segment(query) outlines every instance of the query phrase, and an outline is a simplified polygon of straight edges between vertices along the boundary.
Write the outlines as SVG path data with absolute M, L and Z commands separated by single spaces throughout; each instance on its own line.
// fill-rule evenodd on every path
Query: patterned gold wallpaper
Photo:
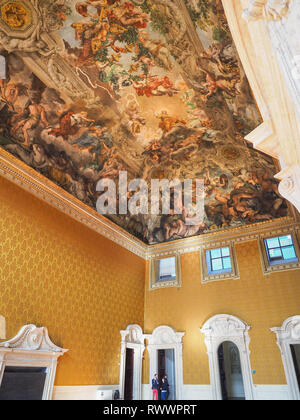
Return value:
M 0 314 L 5 316 L 7 324 L 7 338 L 12 338 L 24 324 L 32 323 L 48 328 L 50 337 L 54 343 L 71 350 L 59 360 L 56 381 L 56 385 L 78 385 L 117 384 L 119 379 L 120 344 L 121 340 L 120 330 L 126 328 L 128 324 L 137 323 L 143 327 L 144 307 L 144 288 L 145 264 L 143 260 L 64 215 L 25 192 L 4 179 L 0 177 Z
M 120 340 L 120 330 L 132 323 L 140 323 L 146 333 L 151 333 L 157 326 L 166 324 L 186 334 L 183 340 L 184 384 L 209 384 L 209 370 L 205 344 L 199 329 L 207 319 L 218 313 L 227 313 L 236 315 L 251 326 L 250 334 L 251 366 L 256 370 L 254 384 L 284 384 L 285 380 L 280 353 L 274 335 L 269 329 L 280 325 L 287 318 L 300 312 L 300 270 L 275 273 L 265 276 L 262 272 L 257 241 L 235 245 L 240 274 L 240 280 L 227 280 L 202 285 L 200 279 L 200 258 L 198 252 L 181 256 L 182 272 L 182 287 L 149 291 L 148 275 L 145 288 L 145 262 L 139 258 L 52 208 L 0 177 L 0 314 L 7 318 L 7 338 L 13 337 L 24 324 L 31 323 L 48 327 L 51 338 L 56 344 L 71 349 L 59 362 L 55 385 L 76 385 L 117 384 L 119 380 Z M 149 382 L 149 359 L 146 349 L 143 364 L 143 383 Z
M 275 335 L 269 329 L 276 326 L 281 326 L 284 319 L 300 313 L 300 270 L 274 273 L 264 277 L 262 271 L 257 240 L 236 245 L 236 252 L 241 278 L 237 280 L 226 280 L 202 285 L 200 277 L 200 260 L 199 253 L 186 254 L 181 257 L 182 271 L 182 288 L 162 289 L 149 292 L 148 277 L 146 279 L 145 318 L 145 333 L 151 333 L 158 325 L 168 325 L 181 332 L 186 332 L 183 342 L 183 371 L 185 384 L 210 384 L 209 368 L 204 337 L 200 330 L 206 320 L 217 314 L 226 313 L 237 316 L 251 326 L 250 334 L 251 368 L 257 371 L 253 378 L 254 384 L 286 384 L 281 357 Z M 148 372 L 144 372 L 144 383 L 148 382 Z M 147 360 L 144 361 L 148 368 Z

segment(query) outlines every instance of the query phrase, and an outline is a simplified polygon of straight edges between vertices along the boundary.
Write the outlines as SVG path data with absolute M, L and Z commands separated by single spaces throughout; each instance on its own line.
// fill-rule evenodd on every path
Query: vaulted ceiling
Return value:
M 252 149 L 243 138 L 262 122 L 230 33 L 221 0 L 88 0 L 84 1 L 66 0 L 45 1 L 25 0 L 14 1 L 1 0 L 0 44 L 7 61 L 7 76 L 1 80 L 0 117 L 0 146 L 94 210 L 99 194 L 95 189 L 99 180 L 106 178 L 118 181 L 120 171 L 128 171 L 128 181 L 139 177 L 150 183 L 151 179 L 205 179 L 205 222 L 195 226 L 187 225 L 184 215 L 109 215 L 111 220 L 146 243 L 156 243 L 198 235 L 209 231 L 244 225 L 287 215 L 287 205 L 280 196 L 274 176 L 276 169 L 272 159 Z

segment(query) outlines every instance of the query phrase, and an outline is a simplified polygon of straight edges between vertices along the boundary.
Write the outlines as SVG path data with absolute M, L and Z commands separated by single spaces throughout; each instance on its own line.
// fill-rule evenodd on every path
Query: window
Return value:
M 270 265 L 276 265 L 285 263 L 289 263 L 298 262 L 298 258 L 297 257 L 293 239 L 292 235 L 287 235 L 285 236 L 277 237 L 266 239 L 264 240 L 267 253 L 268 260 Z
M 158 281 L 168 281 L 176 279 L 176 258 L 174 257 L 173 257 L 165 259 L 159 260 L 159 270 Z
M 213 248 L 205 248 L 201 250 L 201 265 L 202 283 L 213 281 L 228 279 L 234 279 L 239 277 L 235 254 L 235 248 L 233 242 L 229 241 L 224 243 L 223 247 Z
M 180 257 L 178 255 L 174 255 L 166 258 L 152 259 L 150 262 L 150 288 L 151 290 L 159 288 L 168 287 L 180 287 L 181 283 Z
M 229 246 L 224 248 L 217 249 L 211 250 L 207 250 L 206 253 L 206 258 L 207 268 L 208 274 L 213 274 L 228 273 L 232 272 L 232 266 L 231 261 L 230 250 Z

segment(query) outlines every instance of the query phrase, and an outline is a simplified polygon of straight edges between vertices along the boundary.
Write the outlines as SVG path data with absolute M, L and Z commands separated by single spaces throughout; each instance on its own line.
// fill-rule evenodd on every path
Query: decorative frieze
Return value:
M 6 337 L 6 322 L 4 316 L 0 315 L 0 339 L 5 339 Z

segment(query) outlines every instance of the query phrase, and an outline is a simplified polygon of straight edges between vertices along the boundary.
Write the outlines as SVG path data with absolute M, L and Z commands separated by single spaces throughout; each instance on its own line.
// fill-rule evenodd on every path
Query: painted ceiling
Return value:
M 188 237 L 216 230 L 287 216 L 287 205 L 279 194 L 274 175 L 277 171 L 272 159 L 252 149 L 243 138 L 262 122 L 228 27 L 221 0 L 91 0 L 73 1 L 1 0 L 0 45 L 7 62 L 7 77 L 0 80 L 0 143 L 1 147 L 95 210 L 99 195 L 96 191 L 97 182 L 105 177 L 118 181 L 119 171 L 127 171 L 129 179 L 141 178 L 150 183 L 150 179 L 205 179 L 205 221 L 197 226 L 187 226 L 184 215 L 120 215 L 109 216 L 111 220 L 146 243 L 156 243 Z

